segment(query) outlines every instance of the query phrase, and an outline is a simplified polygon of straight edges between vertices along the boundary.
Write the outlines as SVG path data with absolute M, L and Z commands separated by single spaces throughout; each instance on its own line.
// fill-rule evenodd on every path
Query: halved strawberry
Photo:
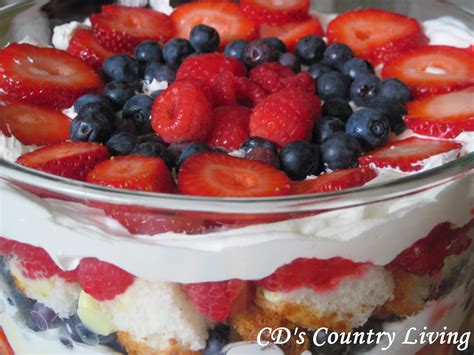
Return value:
M 54 144 L 66 141 L 69 137 L 69 132 L 71 120 L 67 116 L 60 112 L 44 107 L 0 97 L 0 131 L 7 136 L 13 135 L 22 143 L 26 145 L 47 145 Z
M 51 48 L 44 48 L 26 44 L 13 43 L 0 51 L 0 71 L 2 80 L 0 80 L 0 91 L 7 96 L 37 104 L 58 108 L 66 108 L 71 106 L 78 97 L 86 93 L 98 93 L 102 87 L 101 79 L 88 65 L 66 52 Z
M 361 186 L 373 179 L 377 176 L 376 172 L 372 169 L 367 167 L 355 168 L 339 170 L 331 173 L 319 175 L 316 179 L 312 179 L 292 182 L 292 194 L 303 194 L 320 193 L 338 191 Z
M 382 73 L 383 78 L 390 78 L 394 77 L 399 79 L 409 86 L 414 96 L 419 97 L 430 96 L 460 90 L 474 85 L 474 59 L 471 53 L 464 49 L 447 46 L 425 46 L 408 51 L 402 54 L 385 64 Z
M 13 355 L 15 354 L 12 348 L 4 331 L 2 327 L 0 327 L 0 354 L 7 355 Z
M 159 158 L 147 157 L 135 155 L 126 156 L 113 157 L 96 165 L 94 169 L 90 171 L 87 177 L 88 182 L 100 185 L 130 190 L 136 190 L 154 192 L 172 192 L 175 187 L 173 180 L 169 171 L 164 162 Z
M 244 13 L 246 13 L 248 17 L 257 22 L 278 25 L 284 24 L 290 22 L 303 20 L 308 17 L 308 14 L 310 6 L 310 0 L 241 0 L 240 5 Z
M 388 11 L 377 9 L 363 9 L 346 12 L 340 15 L 330 22 L 327 29 L 327 36 L 329 43 L 333 43 L 337 42 L 347 44 L 354 51 L 355 55 L 376 64 L 387 61 L 398 56 L 401 53 L 409 49 L 428 44 L 428 39 L 424 34 L 421 26 L 416 19 L 408 17 Z
M 461 132 L 468 131 L 474 131 L 474 86 L 460 91 L 422 99 L 416 101 L 408 102 L 407 105 L 408 114 L 404 117 L 407 125 L 412 131 L 421 135 L 438 137 L 443 138 L 453 138 L 458 136 Z
M 367 154 L 359 158 L 359 162 L 361 166 L 370 166 L 374 165 L 379 168 L 390 168 L 399 169 L 406 172 L 422 170 L 423 165 L 423 161 L 432 156 L 459 149 L 463 146 L 456 142 L 448 141 L 424 139 L 413 137 L 407 139 L 390 143 Z
M 231 197 L 257 197 L 287 195 L 290 191 L 290 180 L 284 173 L 276 169 L 270 165 L 259 161 L 255 161 L 237 158 L 225 154 L 210 152 L 206 152 L 192 156 L 185 161 L 180 169 L 178 180 L 178 185 L 182 193 L 189 195 L 202 196 Z
M 84 180 L 89 172 L 94 168 L 96 164 L 108 158 L 109 154 L 107 148 L 101 144 L 84 142 L 65 142 L 38 149 L 32 152 L 23 155 L 18 158 L 17 163 L 33 169 L 60 176 L 77 180 Z
M 276 37 L 282 40 L 287 47 L 289 51 L 293 51 L 298 41 L 305 36 L 312 34 L 322 36 L 323 34 L 323 30 L 321 24 L 316 18 L 310 17 L 309 19 L 297 22 L 292 22 L 278 26 L 266 24 L 261 24 L 259 27 L 259 35 L 261 38 Z
M 162 13 L 147 8 L 119 6 L 113 5 L 106 5 L 102 7 L 102 12 L 91 16 L 92 29 L 97 40 L 106 48 L 111 51 L 118 52 L 132 53 L 137 45 L 145 40 L 153 40 L 163 44 L 174 36 L 174 27 L 170 17 Z
M 116 52 L 110 51 L 103 47 L 95 38 L 92 31 L 87 29 L 79 29 L 74 32 L 73 37 L 72 37 L 67 50 L 70 54 L 82 60 L 90 66 L 94 68 L 98 73 L 102 73 L 102 65 L 105 59 L 117 53 Z
M 257 34 L 256 24 L 252 20 L 248 19 L 237 4 L 229 2 L 211 2 L 188 3 L 178 6 L 171 15 L 174 24 L 176 29 L 176 37 L 184 38 L 188 38 L 192 28 L 199 24 L 204 24 L 214 28 L 220 34 L 220 43 L 221 47 L 234 40 L 239 39 L 249 40 L 255 38 Z

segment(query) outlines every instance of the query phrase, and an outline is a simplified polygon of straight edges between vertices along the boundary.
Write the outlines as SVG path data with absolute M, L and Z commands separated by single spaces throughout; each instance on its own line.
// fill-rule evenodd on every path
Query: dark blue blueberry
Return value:
M 345 355 L 349 353 L 350 346 L 345 344 L 340 343 L 330 344 L 329 335 L 333 333 L 332 331 L 327 331 L 321 328 L 315 334 L 314 332 L 310 344 L 310 350 L 311 354 L 316 355 Z M 333 337 L 331 337 L 331 342 L 333 342 Z M 342 339 L 341 338 L 338 334 L 338 339 Z
M 389 122 L 391 130 L 397 135 L 403 133 L 406 129 L 406 124 L 403 118 L 403 116 L 407 114 L 407 110 L 404 103 L 395 99 L 391 99 L 379 96 L 374 99 L 370 101 L 368 107 L 379 110 L 384 113 Z
M 106 144 L 110 154 L 115 156 L 116 155 L 127 155 L 131 153 L 138 143 L 138 138 L 130 133 L 121 132 L 113 135 L 109 138 Z
M 322 107 L 321 116 L 329 116 L 336 117 L 340 119 L 345 123 L 349 119 L 353 112 L 352 108 L 346 100 L 339 98 L 332 98 L 325 101 Z
M 30 314 L 31 319 L 39 330 L 40 331 L 45 331 L 49 329 L 53 329 L 58 327 L 61 325 L 61 321 L 58 315 L 51 309 L 42 304 L 43 303 L 36 302 Z
M 124 119 L 120 117 L 117 117 L 114 123 L 114 128 L 115 126 L 114 132 L 117 133 L 121 132 L 130 134 L 134 135 L 138 135 L 138 130 L 134 122 L 130 120 Z
M 97 102 L 101 103 L 105 105 L 110 105 L 109 101 L 104 97 L 99 95 L 93 94 L 85 94 L 80 97 L 75 101 L 74 106 L 74 110 L 77 114 L 79 112 L 83 105 Z
M 85 326 L 77 315 L 75 315 L 63 321 L 63 328 L 69 335 L 74 341 L 86 344 L 92 346 L 99 345 L 99 335 L 95 333 L 89 329 Z
M 350 97 L 353 102 L 358 106 L 366 107 L 372 99 L 373 99 L 378 95 L 380 79 L 373 74 L 359 75 L 352 83 L 350 90 Z
M 257 39 L 252 41 L 248 43 L 244 50 L 243 56 L 243 60 L 245 64 L 252 67 L 257 66 L 261 64 L 274 61 L 276 59 L 277 53 L 273 46 L 267 42 L 261 39 Z
M 326 48 L 326 44 L 322 37 L 315 35 L 307 35 L 298 41 L 296 46 L 295 53 L 301 60 L 303 64 L 309 65 L 313 64 L 322 60 Z
M 268 37 L 263 39 L 265 41 L 271 45 L 278 53 L 282 54 L 287 52 L 287 48 L 284 42 L 280 39 L 276 37 Z
M 104 115 L 111 124 L 113 128 L 116 117 L 116 116 L 114 112 L 109 104 L 105 104 L 102 102 L 92 102 L 90 103 L 84 104 L 78 112 L 79 115 L 79 113 L 83 114 L 87 112 L 90 112 L 96 114 L 100 114 Z
M 273 166 L 278 169 L 280 168 L 279 158 L 277 153 L 272 149 L 270 148 L 259 147 L 257 148 L 252 149 L 245 155 L 245 159 L 252 160 L 261 161 L 269 164 Z
M 190 55 L 195 52 L 188 40 L 180 38 L 174 38 L 165 44 L 163 51 L 163 55 L 165 60 L 168 65 L 174 69 L 178 69 L 182 62 Z
M 230 329 L 228 325 L 222 324 L 218 324 L 215 328 L 209 331 L 209 335 L 207 340 L 206 347 L 202 352 L 202 355 L 216 355 L 220 354 L 222 349 L 229 341 Z
M 154 100 L 159 97 L 164 90 L 157 90 L 153 92 L 148 95 Z
M 332 170 L 342 169 L 346 168 L 357 167 L 359 158 L 362 150 L 360 144 L 356 138 L 344 132 L 335 133 L 325 140 L 321 145 L 321 155 L 324 166 Z
M 280 168 L 293 180 L 302 180 L 311 175 L 317 175 L 320 171 L 320 155 L 319 146 L 302 141 L 295 141 L 284 146 L 280 153 Z
M 139 132 L 143 134 L 151 132 L 151 111 L 153 103 L 153 99 L 151 97 L 144 95 L 138 95 L 132 97 L 124 104 L 122 114 L 123 119 L 130 120 L 134 122 Z
M 99 344 L 104 345 L 105 345 L 121 354 L 127 354 L 127 352 L 123 345 L 120 342 L 118 338 L 116 333 L 113 333 L 106 336 L 99 335 L 98 334 Z
M 241 148 L 247 155 L 252 149 L 259 148 L 268 148 L 272 150 L 276 153 L 278 153 L 278 151 L 276 145 L 272 142 L 263 138 L 257 137 L 251 137 L 245 141 L 241 146 Z
M 342 70 L 345 63 L 354 57 L 354 55 L 350 47 L 344 44 L 339 43 L 335 43 L 328 46 L 325 51 L 323 57 L 325 63 L 340 71 Z
M 154 79 L 160 82 L 163 81 L 170 83 L 174 82 L 176 78 L 176 71 L 169 66 L 158 62 L 150 62 L 146 67 L 144 77 L 145 81 L 151 83 Z
M 353 58 L 349 60 L 343 65 L 342 72 L 342 73 L 354 79 L 358 76 L 360 75 L 369 74 L 374 74 L 374 68 L 369 62 L 359 58 Z
M 333 134 L 337 132 L 345 132 L 345 123 L 337 117 L 326 116 L 320 118 L 316 120 L 313 126 L 312 137 L 312 142 L 319 144 L 323 143 L 323 142 Z
M 365 108 L 353 113 L 346 125 L 346 133 L 347 133 L 357 138 L 361 146 L 364 151 L 369 151 L 387 143 L 388 141 L 390 130 L 390 125 L 388 120 L 384 114 L 378 110 L 369 108 Z
M 72 350 L 74 348 L 73 343 L 71 340 L 65 337 L 60 337 L 60 341 L 67 349 Z
M 200 143 L 194 142 L 187 144 L 181 151 L 177 157 L 175 162 L 175 166 L 176 170 L 179 170 L 180 166 L 184 163 L 185 160 L 194 155 L 202 152 L 209 151 L 209 148 L 205 145 Z
M 99 111 L 87 110 L 86 105 L 94 105 L 92 104 L 87 104 L 81 109 L 76 117 L 72 120 L 70 128 L 70 139 L 73 141 L 84 141 L 106 143 L 112 132 L 112 126 L 106 115 Z
M 235 58 L 241 61 L 243 61 L 243 55 L 246 45 L 247 47 L 248 42 L 244 40 L 238 39 L 227 44 L 224 51 L 224 55 Z
M 379 86 L 379 95 L 387 98 L 392 99 L 398 100 L 404 103 L 413 99 L 412 94 L 410 90 L 403 82 L 398 79 L 394 78 L 389 78 L 382 81 Z
M 362 326 L 354 330 L 353 332 L 363 333 L 367 333 L 371 331 L 375 334 L 380 334 L 383 330 L 383 321 L 373 318 L 371 318 Z M 369 351 L 378 345 L 375 341 L 370 344 L 366 343 L 357 342 L 353 341 L 351 345 L 351 353 L 365 353 Z
M 161 45 L 157 42 L 148 40 L 141 43 L 135 48 L 135 59 L 142 62 L 159 62 L 163 63 L 164 59 L 163 58 L 162 49 Z
M 156 142 L 147 142 L 138 144 L 131 152 L 130 155 L 139 155 L 147 157 L 154 157 L 161 158 L 165 162 L 167 166 L 171 167 L 173 163 L 172 159 L 168 153 L 167 148 L 164 144 Z
M 16 307 L 21 320 L 24 321 L 26 326 L 34 331 L 39 331 L 35 323 L 32 321 L 30 316 L 32 311 L 35 304 L 35 301 L 25 296 L 22 291 L 19 290 L 12 279 L 11 275 L 9 275 L 7 280 L 9 287 L 10 297 L 8 297 L 8 301 L 11 305 Z
M 301 64 L 299 58 L 295 55 L 293 53 L 287 52 L 288 53 L 283 53 L 279 58 L 278 60 L 279 64 L 290 67 L 293 71 L 293 72 L 298 73 L 301 71 Z
M 124 82 L 118 81 L 112 81 L 105 86 L 104 91 L 104 97 L 109 100 L 113 107 L 116 111 L 120 110 L 128 99 L 134 95 L 134 91 L 133 87 Z
M 201 53 L 210 53 L 216 51 L 219 47 L 220 41 L 220 37 L 218 32 L 213 28 L 203 24 L 195 26 L 190 33 L 190 37 L 189 41 L 196 52 Z
M 319 97 L 323 100 L 327 100 L 333 98 L 337 98 L 346 99 L 349 97 L 350 83 L 351 85 L 350 79 L 339 72 L 333 71 L 328 73 L 321 75 L 317 81 L 317 93 Z
M 311 65 L 308 70 L 308 71 L 315 80 L 316 80 L 324 74 L 328 73 L 333 71 L 333 69 L 329 66 L 323 63 L 318 63 Z
M 161 137 L 155 133 L 150 133 L 138 137 L 140 142 L 140 143 L 153 142 L 164 144 L 166 144 L 165 143 Z
M 133 58 L 127 55 L 123 54 L 119 54 L 110 57 L 105 60 L 103 64 L 103 71 L 106 76 L 109 80 L 113 80 L 125 82 L 130 83 L 134 83 L 139 81 L 141 76 L 141 68 L 139 63 Z

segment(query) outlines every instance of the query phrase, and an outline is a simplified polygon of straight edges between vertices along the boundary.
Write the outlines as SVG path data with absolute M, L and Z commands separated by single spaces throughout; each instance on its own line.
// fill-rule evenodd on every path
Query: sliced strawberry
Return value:
M 421 135 L 438 137 L 443 138 L 456 138 L 461 132 L 468 131 L 474 131 L 474 87 L 460 91 L 422 99 L 416 101 L 408 102 L 407 105 L 408 114 L 404 117 L 407 125 L 412 131 Z
M 105 60 L 117 52 L 110 51 L 104 48 L 95 38 L 91 30 L 83 29 L 79 29 L 74 32 L 73 37 L 72 37 L 67 50 L 70 54 L 82 60 L 90 66 L 94 68 L 98 73 L 102 73 L 102 65 Z
M 4 331 L 2 327 L 0 327 L 0 354 L 7 355 L 15 355 L 15 354 L 12 348 Z
M 66 141 L 69 137 L 69 132 L 71 120 L 67 116 L 60 112 L 47 108 L 5 98 L 0 98 L 0 131 L 7 136 L 13 135 L 22 143 L 26 145 L 47 145 L 54 144 Z
M 251 113 L 251 109 L 236 105 L 231 106 L 222 106 L 213 110 L 213 128 L 207 142 L 210 147 L 221 147 L 231 151 L 238 150 L 244 141 L 249 138 L 249 117 Z
M 423 161 L 432 156 L 455 150 L 461 149 L 462 145 L 452 141 L 443 141 L 439 140 L 421 139 L 416 137 L 412 137 L 407 139 L 390 143 L 367 154 L 359 158 L 359 162 L 361 166 L 370 166 L 374 165 L 379 168 L 388 168 L 399 169 L 406 172 L 417 171 L 423 168 Z
M 293 51 L 298 41 L 305 36 L 312 34 L 322 36 L 323 34 L 323 30 L 321 24 L 316 18 L 310 17 L 309 19 L 298 22 L 293 22 L 278 26 L 266 24 L 261 24 L 259 28 L 259 35 L 261 38 L 276 37 L 282 40 L 285 44 L 289 51 Z
M 399 79 L 409 86 L 414 96 L 419 97 L 430 96 L 460 90 L 474 85 L 474 60 L 472 54 L 464 49 L 447 46 L 425 46 L 408 51 L 402 54 L 385 64 L 382 73 L 383 78 L 390 78 L 394 77 Z
M 174 24 L 176 29 L 176 37 L 184 38 L 188 38 L 192 28 L 200 24 L 204 24 L 214 28 L 220 34 L 220 43 L 221 47 L 234 40 L 239 39 L 249 40 L 255 38 L 257 34 L 256 24 L 245 16 L 238 4 L 227 2 L 201 2 L 199 3 L 189 3 L 178 6 L 171 15 Z
M 321 175 L 314 179 L 295 181 L 292 184 L 292 194 L 301 194 L 320 193 L 338 191 L 361 186 L 373 179 L 377 176 L 376 172 L 373 169 L 365 167 L 366 168 L 356 168 L 339 170 L 331 173 Z
M 178 180 L 178 185 L 182 193 L 189 195 L 202 196 L 231 197 L 257 197 L 287 195 L 290 190 L 290 182 L 287 176 L 282 172 L 267 164 L 262 162 L 236 158 L 225 154 L 209 152 L 194 155 L 187 159 L 183 164 L 180 169 Z
M 174 191 L 175 187 L 173 180 L 169 171 L 164 162 L 159 158 L 147 157 L 134 155 L 124 156 L 115 157 L 97 164 L 93 170 L 91 170 L 87 176 L 87 181 L 95 184 L 123 189 L 165 193 Z
M 174 36 L 174 27 L 170 17 L 164 14 L 148 8 L 118 6 L 112 5 L 106 5 L 102 7 L 102 12 L 91 16 L 92 29 L 97 40 L 106 48 L 111 51 L 118 52 L 132 53 L 137 45 L 145 40 L 151 40 L 159 42 L 163 44 Z
M 388 11 L 377 9 L 363 9 L 350 11 L 340 15 L 330 22 L 327 29 L 327 36 L 329 43 L 333 43 L 337 42 L 347 44 L 354 51 L 355 55 L 376 64 L 387 61 L 398 56 L 401 53 L 407 50 L 428 44 L 428 39 L 424 34 L 421 26 L 416 19 L 408 17 Z
M 86 179 L 87 174 L 94 168 L 96 164 L 104 160 L 108 159 L 109 155 L 107 148 L 101 144 L 84 142 L 66 142 L 44 147 L 23 155 L 18 158 L 17 163 L 33 169 L 39 170 L 48 173 L 64 177 L 82 181 Z
M 260 23 L 266 23 L 275 25 L 279 25 L 291 22 L 307 19 L 310 6 L 310 0 L 283 0 L 285 1 L 277 0 L 241 0 L 240 3 L 241 8 L 246 15 L 253 20 Z
M 98 93 L 102 87 L 101 79 L 87 64 L 65 52 L 55 49 L 38 47 L 27 44 L 21 44 L 13 43 L 0 51 L 0 71 L 2 79 L 0 83 L 0 92 L 10 97 L 26 101 L 30 103 L 44 105 L 56 108 L 66 108 L 71 106 L 78 97 L 86 93 Z

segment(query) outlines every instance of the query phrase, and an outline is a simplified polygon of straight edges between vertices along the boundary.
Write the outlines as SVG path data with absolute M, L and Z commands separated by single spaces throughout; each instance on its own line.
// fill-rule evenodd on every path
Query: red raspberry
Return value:
M 283 90 L 269 96 L 260 102 L 254 109 L 249 122 L 250 136 L 256 136 L 267 139 L 275 143 L 281 147 L 291 142 L 298 140 L 309 140 L 311 137 L 311 132 L 314 120 L 320 115 L 320 101 L 317 96 L 310 93 L 295 89 L 283 89 Z
M 209 138 L 208 139 L 207 144 L 212 147 L 221 147 L 231 151 L 239 149 L 242 143 L 249 138 L 249 129 L 248 127 L 251 110 L 241 106 L 236 105 L 232 106 L 222 106 L 214 109 L 213 116 L 213 128 Z
M 245 77 L 235 77 L 235 82 L 237 90 L 236 95 L 237 93 L 237 102 L 242 105 L 248 107 L 253 107 L 261 101 L 267 96 L 264 90 L 257 84 Z
M 211 79 L 210 86 L 212 90 L 214 101 L 216 106 L 226 106 L 239 104 L 248 107 L 253 107 L 267 95 L 259 85 L 252 82 L 247 77 L 237 77 L 227 71 L 216 75 Z
M 126 291 L 128 287 L 134 282 L 134 276 L 120 268 L 111 264 L 99 260 L 95 258 L 83 258 L 80 263 L 77 270 L 79 284 L 84 291 L 99 301 L 110 300 Z
M 294 76 L 283 80 L 283 82 L 286 88 L 294 88 L 298 89 L 312 93 L 316 93 L 315 81 L 311 75 L 307 72 L 300 72 Z

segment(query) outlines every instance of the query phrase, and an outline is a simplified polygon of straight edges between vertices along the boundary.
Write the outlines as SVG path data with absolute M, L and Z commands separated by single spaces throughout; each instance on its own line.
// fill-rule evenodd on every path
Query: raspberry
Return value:
M 134 282 L 134 276 L 114 265 L 99 260 L 95 258 L 83 258 L 80 263 L 77 270 L 79 284 L 84 291 L 99 301 L 110 300 L 126 291 L 128 287 Z
M 314 94 L 316 90 L 315 81 L 311 75 L 307 72 L 300 72 L 294 76 L 283 80 L 283 82 L 286 88 L 291 88 L 300 89 L 300 90 L 309 92 Z
M 267 96 L 264 90 L 258 84 L 254 83 L 246 77 L 235 77 L 237 101 L 240 104 L 247 107 L 253 107 L 261 101 Z
M 221 147 L 230 150 L 230 151 L 239 149 L 242 143 L 249 138 L 249 130 L 248 126 L 251 110 L 241 106 L 233 105 L 235 106 L 222 106 L 215 109 L 213 113 L 213 128 L 207 143 L 211 147 Z
M 260 102 L 254 109 L 249 122 L 250 136 L 255 136 L 267 139 L 281 146 L 297 140 L 309 140 L 311 137 L 311 132 L 314 120 L 319 116 L 320 110 L 320 100 L 313 94 L 296 89 L 284 89 L 269 96 Z

